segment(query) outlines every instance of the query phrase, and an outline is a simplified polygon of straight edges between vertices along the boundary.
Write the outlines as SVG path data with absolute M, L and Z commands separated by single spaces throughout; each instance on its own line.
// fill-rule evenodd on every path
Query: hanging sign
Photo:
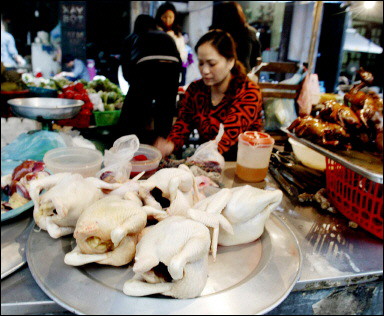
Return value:
M 86 60 L 86 1 L 60 1 L 60 12 L 61 30 L 62 52 L 63 56 L 67 54 L 70 54 L 79 59 Z

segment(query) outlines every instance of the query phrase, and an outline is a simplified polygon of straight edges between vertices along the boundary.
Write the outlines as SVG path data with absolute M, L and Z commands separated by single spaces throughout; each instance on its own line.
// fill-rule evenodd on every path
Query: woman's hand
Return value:
M 62 78 L 66 76 L 67 76 L 67 72 L 63 72 L 65 71 L 61 72 L 55 75 L 54 78 Z
M 162 137 L 158 137 L 153 145 L 161 151 L 162 155 L 163 158 L 169 155 L 173 152 L 175 146 L 173 142 L 167 140 Z

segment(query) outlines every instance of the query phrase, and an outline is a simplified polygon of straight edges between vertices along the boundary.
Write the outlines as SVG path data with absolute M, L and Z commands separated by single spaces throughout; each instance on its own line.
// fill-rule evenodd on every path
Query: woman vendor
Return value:
M 221 30 L 216 29 L 208 32 L 197 42 L 195 49 L 198 57 L 199 67 L 202 78 L 190 84 L 182 101 L 179 106 L 177 119 L 170 133 L 166 139 L 159 137 L 154 144 L 162 153 L 163 157 L 180 150 L 193 130 L 197 128 L 201 143 L 214 139 L 218 134 L 220 123 L 223 123 L 225 131 L 218 147 L 219 151 L 226 160 L 236 160 L 238 135 L 246 131 L 259 131 L 262 127 L 262 98 L 260 90 L 256 83 L 248 79 L 245 68 L 238 60 L 234 41 L 229 34 Z

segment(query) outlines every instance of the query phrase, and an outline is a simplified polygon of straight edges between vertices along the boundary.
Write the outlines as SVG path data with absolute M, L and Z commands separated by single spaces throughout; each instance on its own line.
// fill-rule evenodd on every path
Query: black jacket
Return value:
M 161 31 L 150 31 L 145 33 L 139 34 L 133 33 L 127 37 L 124 43 L 121 56 L 121 61 L 124 79 L 125 78 L 131 86 L 135 76 L 135 71 L 137 71 L 137 65 L 141 62 L 151 59 L 166 60 L 172 62 L 179 62 L 181 71 L 181 61 L 179 52 L 174 41 L 171 36 Z
M 248 73 L 257 63 L 257 57 L 261 57 L 261 46 L 256 34 L 256 29 L 248 25 L 246 34 L 243 34 L 235 36 L 235 40 L 237 44 L 237 51 L 238 59 L 243 63 L 246 68 Z

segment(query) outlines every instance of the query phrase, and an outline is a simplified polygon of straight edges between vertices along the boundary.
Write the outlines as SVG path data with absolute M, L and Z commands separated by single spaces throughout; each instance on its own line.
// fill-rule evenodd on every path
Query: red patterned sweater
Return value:
M 214 139 L 218 133 L 220 123 L 224 124 L 225 132 L 219 144 L 219 152 L 222 154 L 228 151 L 233 146 L 237 144 L 239 134 L 248 131 L 260 131 L 262 127 L 262 119 L 261 115 L 262 105 L 262 97 L 259 87 L 252 81 L 246 77 L 242 78 L 234 77 L 231 81 L 225 95 L 221 101 L 217 106 L 213 106 L 211 102 L 211 88 L 205 85 L 202 79 L 191 83 L 187 90 L 183 99 L 180 103 L 178 111 L 178 117 L 167 139 L 171 141 L 175 144 L 175 150 L 181 149 L 193 129 L 197 129 L 199 134 L 201 143 Z

